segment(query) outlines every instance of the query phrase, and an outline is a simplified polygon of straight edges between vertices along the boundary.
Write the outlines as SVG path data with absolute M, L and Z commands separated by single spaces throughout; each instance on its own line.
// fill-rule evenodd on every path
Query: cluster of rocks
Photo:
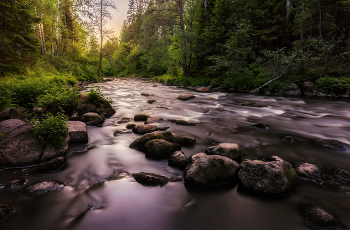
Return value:
M 69 126 L 68 136 L 58 149 L 49 143 L 44 145 L 33 131 L 33 125 L 26 123 L 26 116 L 20 109 L 10 108 L 0 113 L 0 131 L 1 135 L 0 142 L 0 166 L 8 166 L 12 167 L 25 166 L 36 164 L 54 159 L 61 156 L 65 155 L 67 151 L 69 143 L 88 143 L 88 138 L 86 124 L 80 121 L 69 121 Z M 58 166 L 56 166 L 51 170 L 55 171 Z M 62 162 L 61 157 L 57 161 Z

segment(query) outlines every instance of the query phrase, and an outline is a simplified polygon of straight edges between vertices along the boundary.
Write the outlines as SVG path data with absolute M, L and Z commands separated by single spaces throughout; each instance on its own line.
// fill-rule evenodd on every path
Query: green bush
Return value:
M 60 108 L 76 106 L 78 103 L 79 92 L 77 88 L 76 87 L 62 86 L 55 86 L 51 89 L 46 91 L 46 94 L 40 95 L 37 99 L 36 107 L 40 107 L 44 108 L 53 107 L 60 107 Z
M 97 106 L 108 103 L 111 104 L 113 102 L 112 99 L 108 98 L 105 98 L 100 91 L 100 87 L 98 86 L 91 89 L 90 90 L 88 96 L 88 103 L 93 104 Z
M 68 117 L 63 114 L 59 113 L 56 117 L 51 114 L 44 115 L 41 121 L 37 120 L 33 120 L 34 131 L 38 136 L 41 141 L 45 144 L 51 143 L 54 147 L 58 149 L 62 143 L 63 143 L 66 138 L 68 134 L 68 130 L 69 126 L 68 121 Z
M 11 93 L 7 86 L 4 84 L 0 84 L 0 112 L 10 107 L 11 105 Z
M 338 78 L 334 78 L 327 75 L 326 76 L 319 78 L 316 82 L 317 85 L 319 90 L 324 93 L 332 95 L 340 95 L 346 93 L 350 94 L 350 78 L 344 78 L 346 77 Z

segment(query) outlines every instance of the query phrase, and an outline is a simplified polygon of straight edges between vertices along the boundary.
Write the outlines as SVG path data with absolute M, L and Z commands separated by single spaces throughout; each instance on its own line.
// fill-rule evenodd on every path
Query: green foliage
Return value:
M 57 107 L 64 109 L 66 107 L 72 107 L 77 105 L 78 104 L 78 100 L 79 92 L 76 87 L 72 87 L 61 85 L 55 85 L 54 87 L 49 90 L 46 91 L 46 94 L 41 95 L 37 98 L 37 102 L 35 106 L 44 108 Z
M 339 95 L 347 93 L 348 95 L 350 92 L 350 78 L 344 78 L 346 77 L 338 78 L 333 78 L 327 75 L 326 76 L 319 78 L 316 82 L 319 90 L 324 93 L 332 95 Z
M 88 103 L 98 106 L 108 103 L 108 104 L 112 104 L 113 100 L 109 98 L 105 98 L 100 91 L 100 87 L 99 86 L 93 87 L 95 88 L 90 89 L 88 96 Z
M 12 103 L 11 96 L 11 92 L 5 84 L 1 84 L 0 82 L 0 111 L 2 111 L 6 109 L 11 107 L 11 101 Z
M 33 124 L 34 128 L 33 127 L 34 132 L 38 135 L 39 139 L 45 144 L 51 144 L 56 148 L 58 149 L 62 143 L 63 143 L 66 138 L 68 134 L 68 130 L 69 126 L 68 122 L 68 118 L 66 115 L 58 113 L 56 117 L 51 114 L 44 115 L 42 119 L 40 120 L 33 120 Z

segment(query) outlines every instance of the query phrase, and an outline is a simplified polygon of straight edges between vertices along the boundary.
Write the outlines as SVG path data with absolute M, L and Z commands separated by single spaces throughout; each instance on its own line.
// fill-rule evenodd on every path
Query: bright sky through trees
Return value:
M 113 17 L 112 20 L 108 21 L 107 26 L 108 29 L 112 29 L 115 31 L 114 35 L 118 37 L 119 37 L 121 28 L 123 24 L 123 22 L 127 17 L 127 13 L 129 0 L 114 0 L 115 3 L 118 9 L 118 11 L 116 10 L 112 10 L 111 12 Z

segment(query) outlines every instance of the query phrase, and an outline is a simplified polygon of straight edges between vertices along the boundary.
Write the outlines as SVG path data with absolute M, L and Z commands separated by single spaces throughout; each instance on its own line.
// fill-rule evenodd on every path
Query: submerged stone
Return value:
M 332 228 L 340 227 L 341 224 L 339 220 L 338 220 L 333 216 L 324 210 L 320 207 L 315 205 L 310 205 L 305 209 L 304 213 L 306 220 L 307 223 L 314 228 L 319 230 L 334 229 Z
M 15 212 L 15 210 L 6 204 L 0 204 L 0 223 L 2 223 L 4 221 Z
M 184 94 L 180 95 L 176 98 L 179 100 L 185 101 L 195 98 L 195 96 L 190 94 Z
M 164 176 L 152 173 L 151 173 L 139 172 L 141 173 L 136 173 L 132 174 L 132 175 L 136 181 L 143 185 L 150 186 L 163 186 L 169 182 L 169 178 L 168 178 Z
M 32 195 L 41 195 L 46 193 L 50 191 L 54 191 L 59 190 L 63 188 L 64 188 L 64 184 L 59 182 L 53 181 L 43 181 L 45 182 L 38 183 L 31 186 L 27 188 L 29 193 Z
M 318 139 L 314 141 L 316 144 L 322 146 L 337 150 L 341 151 L 345 151 L 349 149 L 350 147 L 350 145 L 340 141 L 333 139 Z
M 190 162 L 188 158 L 186 156 L 182 151 L 176 151 L 172 153 L 169 158 L 168 163 L 169 166 L 177 167 L 183 169 L 187 168 L 186 167 Z
M 192 137 L 188 136 L 179 136 L 174 138 L 175 143 L 179 144 L 181 146 L 190 146 L 196 144 L 196 139 Z
M 169 142 L 163 139 L 155 139 L 148 141 L 145 145 L 147 149 L 146 157 L 154 159 L 167 159 L 172 153 L 176 151 L 181 150 L 181 148 L 179 144 Z

